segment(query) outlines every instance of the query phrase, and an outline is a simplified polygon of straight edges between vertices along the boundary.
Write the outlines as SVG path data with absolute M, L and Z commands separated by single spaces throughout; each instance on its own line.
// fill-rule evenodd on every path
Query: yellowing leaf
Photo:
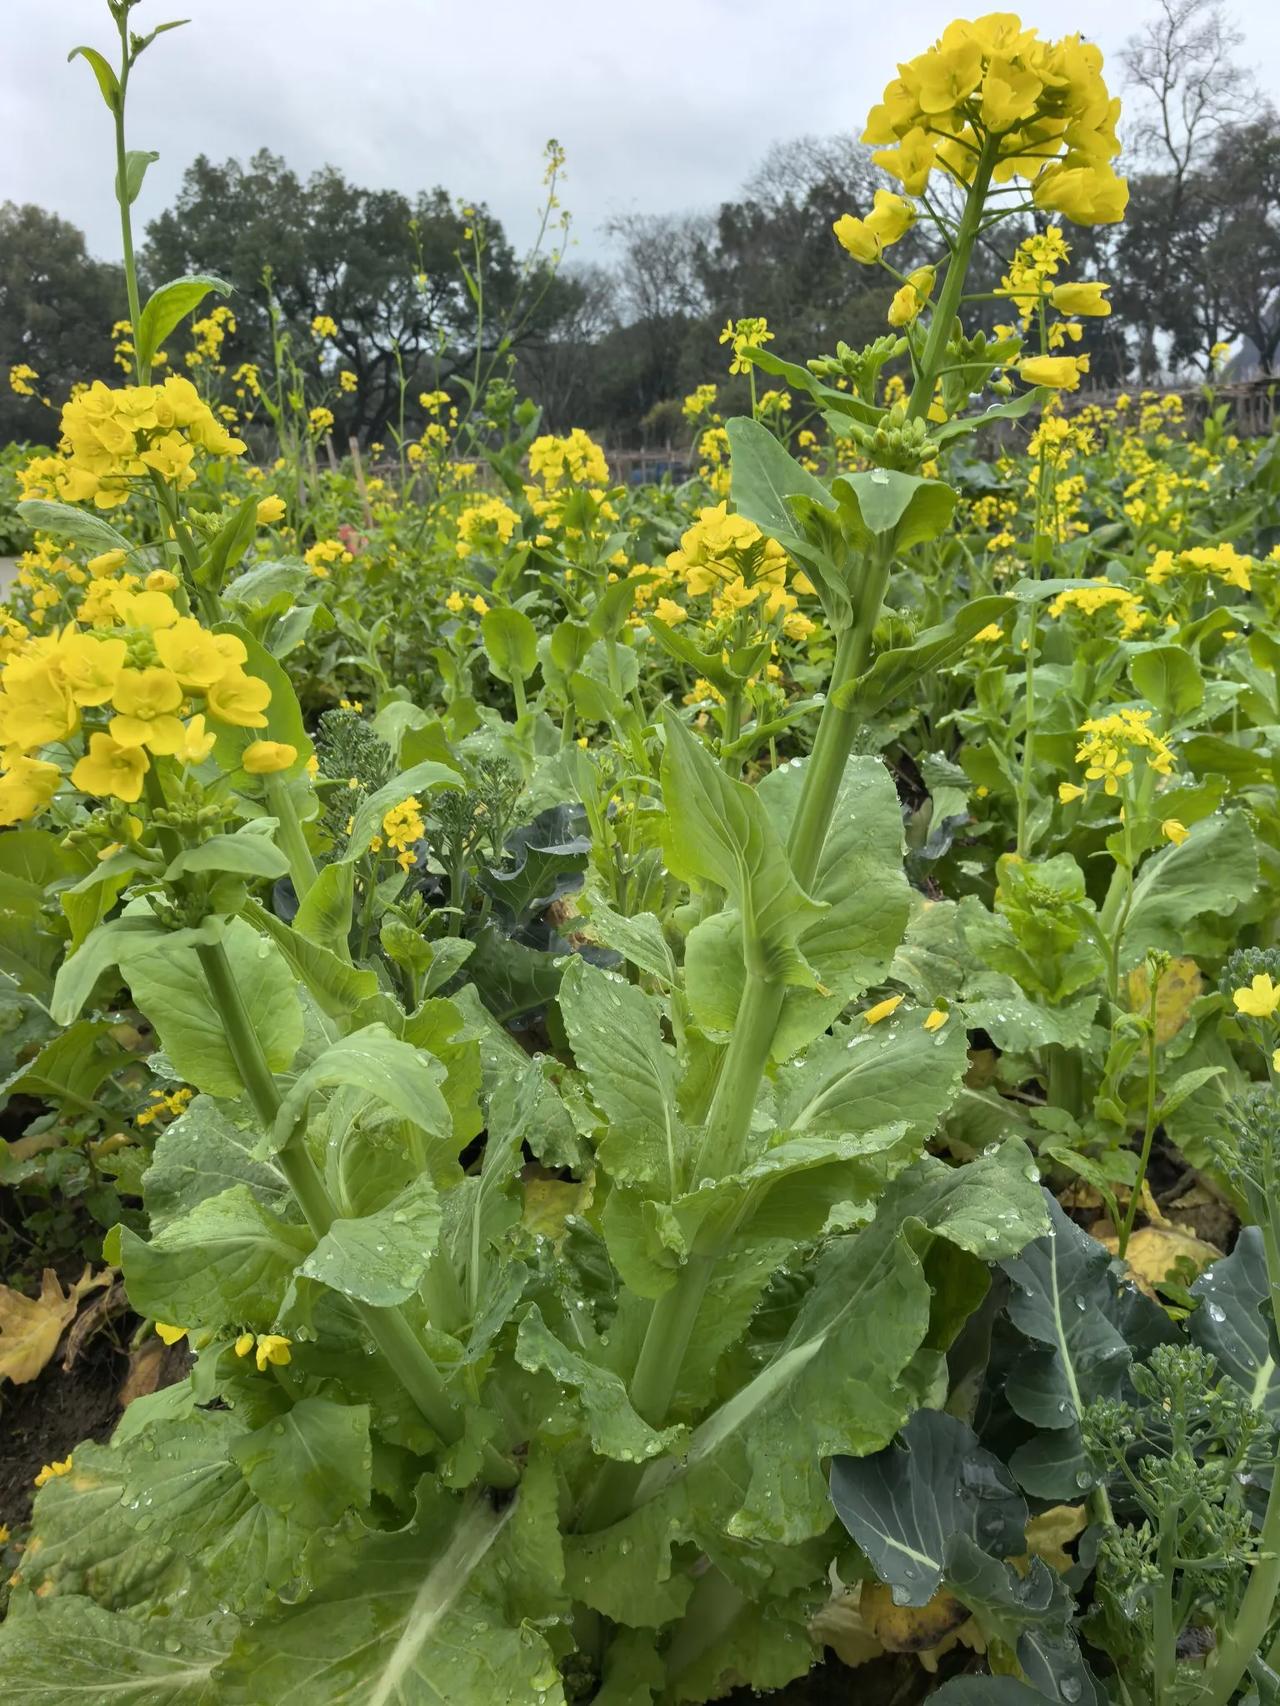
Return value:
M 591 1204 L 594 1194 L 594 1176 L 582 1182 L 546 1176 L 535 1170 L 528 1170 L 523 1180 L 523 1196 L 522 1225 L 528 1230 L 557 1244 L 564 1238 L 566 1220 L 571 1215 L 584 1214 Z
M 884 1646 L 869 1629 L 861 1612 L 859 1591 L 856 1587 L 837 1594 L 813 1616 L 808 1625 L 810 1635 L 817 1642 L 830 1648 L 846 1667 L 855 1668 L 883 1655 Z
M 1196 961 L 1188 957 L 1174 958 L 1158 980 L 1156 1002 L 1156 1039 L 1158 1044 L 1165 1044 L 1180 1030 L 1187 1019 L 1192 1005 L 1203 991 L 1203 981 Z M 1129 1006 L 1135 1012 L 1146 1013 L 1149 1003 L 1150 987 L 1147 969 L 1144 964 L 1129 972 L 1127 983 Z
M 7 1377 L 16 1384 L 26 1383 L 36 1378 L 54 1354 L 64 1329 L 75 1315 L 80 1298 L 87 1292 L 108 1283 L 115 1272 L 109 1268 L 93 1278 L 87 1265 L 83 1274 L 66 1294 L 53 1270 L 44 1269 L 40 1295 L 34 1299 L 8 1287 L 0 1286 L 0 1378 Z
M 922 1607 L 899 1606 L 894 1603 L 888 1586 L 879 1582 L 863 1584 L 860 1609 L 867 1628 L 888 1652 L 921 1653 L 934 1649 L 970 1619 L 968 1607 L 944 1590 L 940 1590 Z
M 1057 1505 L 1043 1512 L 1028 1523 L 1026 1531 L 1028 1557 L 1040 1557 L 1056 1571 L 1063 1574 L 1073 1566 L 1074 1561 L 1065 1547 L 1083 1532 L 1089 1520 L 1084 1506 Z
M 1222 1256 L 1222 1251 L 1170 1222 L 1159 1225 L 1146 1226 L 1134 1232 L 1128 1243 L 1126 1261 L 1135 1285 L 1149 1296 L 1155 1297 L 1155 1285 L 1173 1275 L 1180 1264 L 1188 1264 L 1196 1274 Z M 1094 1231 L 1099 1241 L 1114 1253 L 1118 1253 L 1118 1240 L 1113 1231 Z

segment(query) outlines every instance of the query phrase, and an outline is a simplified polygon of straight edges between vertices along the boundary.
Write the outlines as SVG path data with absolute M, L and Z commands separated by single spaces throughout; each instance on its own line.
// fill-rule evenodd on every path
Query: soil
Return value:
M 945 1663 L 936 1677 L 925 1671 L 912 1655 L 888 1656 L 851 1669 L 834 1660 L 817 1666 L 806 1675 L 779 1691 L 763 1696 L 751 1690 L 740 1690 L 727 1697 L 730 1704 L 765 1700 L 772 1706 L 917 1706 L 955 1670 L 949 1671 Z
M 105 1441 L 111 1434 L 128 1399 L 182 1378 L 190 1359 L 183 1346 L 175 1347 L 157 1356 L 149 1344 L 141 1355 L 131 1352 L 130 1341 L 140 1322 L 128 1312 L 108 1320 L 84 1345 L 67 1371 L 62 1348 L 35 1380 L 19 1387 L 6 1382 L 0 1394 L 0 1522 L 16 1532 L 29 1521 L 34 1492 L 34 1478 L 43 1466 L 66 1458 L 82 1440 Z

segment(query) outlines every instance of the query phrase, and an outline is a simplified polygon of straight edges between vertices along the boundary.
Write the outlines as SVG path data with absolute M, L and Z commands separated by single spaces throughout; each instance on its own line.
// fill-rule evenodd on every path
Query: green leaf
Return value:
M 686 1537 L 664 1501 L 651 1501 L 603 1531 L 565 1537 L 564 1548 L 567 1587 L 574 1598 L 624 1626 L 657 1628 L 682 1616 L 694 1583 L 687 1570 L 673 1569 L 672 1548 Z
M 963 1537 L 998 1560 L 1023 1554 L 1028 1510 L 1004 1463 L 980 1446 L 975 1434 L 961 1419 L 936 1411 L 920 1410 L 909 1419 L 895 1443 L 884 1451 L 861 1458 L 837 1456 L 831 1464 L 831 1497 L 838 1516 L 868 1558 L 880 1579 L 892 1588 L 894 1604 L 924 1607 L 950 1577 L 948 1563 L 956 1538 Z
M 576 957 L 562 979 L 558 1001 L 575 1060 L 585 1073 L 594 1098 L 610 1123 L 610 1144 L 620 1139 L 624 1149 L 635 1143 L 656 1142 L 664 1153 L 666 1194 L 674 1195 L 681 1185 L 684 1156 L 676 1096 L 676 1052 L 662 1039 L 660 1003 L 633 985 Z
M 445 1072 L 440 1062 L 393 1035 L 383 1023 L 374 1023 L 334 1042 L 299 1075 L 281 1103 L 272 1138 L 277 1149 L 285 1144 L 307 1112 L 311 1098 L 325 1088 L 355 1087 L 434 1137 L 447 1136 L 452 1128 L 449 1110 L 439 1088 Z
M 1167 718 L 1176 720 L 1184 717 L 1203 703 L 1205 694 L 1204 680 L 1193 657 L 1181 645 L 1152 645 L 1132 655 L 1128 663 L 1128 673 L 1138 693 Z
M 1200 1305 L 1188 1322 L 1189 1337 L 1214 1356 L 1220 1371 L 1240 1387 L 1251 1405 L 1274 1419 L 1280 1416 L 1280 1349 L 1269 1311 L 1270 1292 L 1262 1234 L 1258 1227 L 1244 1227 L 1230 1255 L 1212 1264 L 1190 1288 Z
M 99 1706 L 217 1706 L 226 1699 L 222 1684 L 213 1677 L 236 1635 L 236 1620 L 220 1612 L 200 1619 L 175 1616 L 136 1618 L 103 1610 L 90 1599 L 70 1596 L 55 1600 L 28 1615 L 11 1615 L 0 1629 L 0 1658 L 8 1706 L 82 1706 L 89 1701 Z
M 575 1389 L 585 1412 L 593 1449 L 602 1456 L 625 1462 L 640 1462 L 671 1449 L 683 1430 L 675 1426 L 655 1431 L 634 1411 L 621 1376 L 564 1345 L 547 1327 L 536 1303 L 520 1322 L 515 1349 L 516 1360 L 530 1372 L 544 1371 L 561 1384 Z
M 586 902 L 585 930 L 591 939 L 616 952 L 637 968 L 668 988 L 673 987 L 678 979 L 675 960 L 666 941 L 661 922 L 654 913 L 646 912 L 625 916 L 615 911 L 599 893 L 589 890 Z
M 726 776 L 678 718 L 668 712 L 662 774 L 665 805 L 664 844 L 670 869 L 683 878 L 718 885 L 728 891 L 742 919 L 745 940 L 755 962 L 764 961 L 772 977 L 811 987 L 816 981 L 796 950 L 796 937 L 826 909 L 801 890 L 765 806 L 753 789 Z
M 1214 814 L 1193 825 L 1182 844 L 1168 846 L 1145 860 L 1137 873 L 1122 945 L 1122 966 L 1133 966 L 1151 947 L 1193 955 L 1222 953 L 1225 919 L 1255 895 L 1258 879 L 1258 861 L 1254 837 L 1246 813 Z
M 869 543 L 876 539 L 889 541 L 896 555 L 916 544 L 937 537 L 949 523 L 958 494 L 947 484 L 898 471 L 876 468 L 866 472 L 839 477 L 832 482 L 832 493 L 839 502 L 846 528 L 851 515 L 856 536 Z
M 236 1097 L 245 1089 L 225 1031 L 223 1015 L 211 992 L 195 946 L 184 944 L 172 933 L 159 939 L 145 937 L 120 952 L 121 968 L 136 1003 L 155 1028 L 177 1075 L 209 1094 Z M 273 1073 L 289 1069 L 303 1039 L 303 1017 L 293 973 L 277 948 L 243 919 L 229 921 L 222 942 L 241 999 Z M 96 932 L 69 964 L 94 944 Z
M 289 1516 L 303 1529 L 313 1530 L 334 1525 L 346 1509 L 367 1507 L 371 1490 L 370 1412 L 367 1406 L 339 1403 L 323 1397 L 305 1397 L 296 1402 L 283 1416 L 232 1442 L 229 1456 L 239 1466 L 253 1494 L 263 1504 Z
M 523 681 L 532 675 L 537 666 L 537 631 L 529 617 L 514 607 L 499 607 L 490 608 L 482 617 L 481 625 L 484 647 L 492 671 L 500 679 L 508 683 L 517 678 Z
M 244 1631 L 223 1674 L 228 1698 L 246 1697 L 280 1706 L 481 1706 L 542 1700 L 545 1706 L 565 1706 L 554 1656 L 526 1614 L 518 1594 L 510 1605 L 505 1582 L 514 1576 L 511 1556 L 523 1490 L 499 1509 L 485 1499 L 457 1501 L 423 1483 L 416 1517 L 405 1527 L 388 1532 L 360 1530 L 331 1555 L 331 1574 L 303 1603 Z
M 930 1697 L 937 1706 L 1044 1706 L 1048 1698 L 1022 1681 L 1007 1676 L 958 1677 L 948 1682 Z
M 913 684 L 946 668 L 962 656 L 977 633 L 992 623 L 999 624 L 1014 607 L 1014 599 L 1002 595 L 979 598 L 963 605 L 945 621 L 920 633 L 911 645 L 883 650 L 865 674 L 835 691 L 831 698 L 841 709 L 853 710 L 867 720 L 902 702 Z
M 118 78 L 114 70 L 99 51 L 90 47 L 81 45 L 74 48 L 68 53 L 68 64 L 78 56 L 84 58 L 92 70 L 105 103 L 114 115 L 121 110 L 122 95 Z
M 271 1163 L 254 1158 L 261 1131 L 254 1122 L 237 1125 L 232 1115 L 240 1110 L 205 1095 L 195 1097 L 179 1117 L 171 1122 L 157 1138 L 151 1163 L 143 1177 L 143 1192 L 152 1234 L 159 1232 L 202 1202 L 237 1185 L 247 1186 L 258 1203 L 276 1215 L 288 1209 L 292 1197 L 283 1174 Z
M 92 1108 L 101 1084 L 134 1056 L 113 1041 L 111 1022 L 104 1020 L 79 1020 L 43 1046 L 37 1056 L 0 1085 L 0 1105 L 16 1093 L 43 1099 L 70 1110 L 83 1111 Z
M 158 920 L 151 916 L 139 917 L 133 916 L 116 919 L 100 926 L 92 932 L 78 950 L 64 961 L 57 974 L 49 1010 L 56 1023 L 69 1026 L 85 1005 L 100 977 L 138 946 L 153 946 L 163 942 L 167 934 Z
M 457 771 L 435 761 L 425 761 L 414 766 L 365 798 L 356 812 L 346 848 L 340 862 L 348 865 L 366 852 L 380 830 L 384 814 L 408 798 L 442 787 L 461 788 L 464 784 Z
M 377 975 L 373 970 L 355 969 L 347 958 L 312 941 L 296 927 L 292 928 L 252 901 L 243 908 L 245 917 L 275 943 L 295 976 L 305 984 L 325 1013 L 334 1019 L 343 1020 L 377 992 Z M 349 873 L 353 867 L 329 865 L 324 871 L 340 870 Z
M 918 1009 L 869 1026 L 860 1016 L 834 1027 L 829 1035 L 819 1038 L 798 1062 L 779 1071 L 777 1122 L 782 1131 L 858 1133 L 896 1122 L 906 1122 L 919 1142 L 932 1135 L 958 1090 L 968 1066 L 966 1030 L 954 1017 L 939 1032 L 925 1032 Z
M 288 1225 L 262 1207 L 246 1185 L 240 1184 L 200 1202 L 182 1217 L 168 1222 L 148 1243 L 124 1226 L 119 1232 L 121 1259 L 131 1303 L 139 1313 L 196 1328 L 269 1330 L 275 1323 L 285 1287 L 314 1241 L 307 1229 Z
M 16 504 L 16 509 L 24 523 L 34 531 L 45 532 L 80 545 L 96 554 L 119 548 L 132 556 L 133 544 L 127 537 L 96 513 L 54 500 L 28 499 Z
M 1021 1486 L 1038 1499 L 1078 1498 L 1085 1465 L 1078 1420 L 1085 1406 L 1099 1398 L 1117 1398 L 1127 1393 L 1132 1356 L 1177 1335 L 1164 1312 L 1130 1286 L 1122 1288 L 1111 1270 L 1111 1254 L 1071 1220 L 1046 1192 L 1050 1231 L 1020 1252 L 999 1262 L 1013 1286 L 1008 1307 L 1009 1320 L 1031 1344 L 1004 1382 L 1004 1396 L 1016 1413 L 1039 1430 L 1035 1438 L 1012 1455 L 1011 1466 Z
M 88 1441 L 76 1447 L 72 1474 L 53 1478 L 37 1493 L 30 1537 L 20 1560 L 20 1583 L 39 1600 L 60 1603 L 74 1595 L 87 1595 L 107 1610 L 123 1610 L 175 1594 L 189 1586 L 189 1563 L 151 1533 L 137 1530 L 124 1511 L 126 1473 L 120 1452 Z M 5 1633 L 16 1620 L 12 1618 L 0 1628 L 0 1651 L 4 1648 Z
M 180 278 L 162 285 L 152 292 L 140 315 L 137 346 L 139 364 L 148 369 L 165 340 L 187 315 L 193 311 L 211 290 L 225 297 L 231 293 L 231 285 L 211 273 Z
M 138 199 L 148 167 L 160 159 L 160 154 L 155 151 L 127 150 L 124 156 L 123 178 L 118 170 L 115 185 L 116 200 L 124 207 L 130 206 Z
M 321 869 L 308 892 L 301 900 L 293 922 L 293 929 L 299 934 L 340 958 L 350 961 L 349 935 L 351 930 L 354 890 L 354 872 L 350 864 L 332 862 Z
M 792 457 L 768 428 L 750 418 L 732 417 L 726 427 L 731 453 L 731 493 L 735 509 L 761 529 L 763 533 L 807 557 L 812 549 L 797 521 L 790 501 L 799 495 L 832 512 L 836 505 L 826 486 Z
M 171 882 L 183 875 L 195 873 L 225 873 L 257 879 L 275 880 L 288 872 L 288 860 L 267 833 L 252 829 L 243 829 L 233 834 L 219 834 L 181 852 L 173 859 L 165 873 L 165 880 Z
M 871 1224 L 852 1236 L 828 1241 L 814 1263 L 814 1281 L 793 1323 L 766 1366 L 693 1433 L 685 1458 L 691 1470 L 714 1465 L 719 1453 L 741 1452 L 746 1485 L 740 1506 L 731 1516 L 730 1532 L 740 1538 L 795 1543 L 823 1532 L 830 1519 L 829 1496 L 819 1465 L 832 1454 L 863 1455 L 886 1446 L 941 1369 L 943 1352 L 987 1288 L 986 1263 L 1013 1254 L 1045 1227 L 1045 1213 L 1029 1152 L 1015 1141 L 960 1168 L 925 1158 L 888 1184 Z
M 902 817 L 892 777 L 878 758 L 852 757 L 847 762 L 812 888 L 813 899 L 828 909 L 801 931 L 796 947 L 819 981 L 822 989 L 788 988 L 770 1051 L 774 1060 L 787 1060 L 825 1030 L 851 1000 L 884 977 L 906 924 L 910 893 L 902 868 Z M 738 915 L 732 910 L 714 915 L 692 931 L 686 945 L 686 983 L 691 1004 L 700 1024 L 713 1031 L 730 1031 L 735 1022 L 745 977 Z M 804 780 L 807 760 L 783 766 L 763 778 L 757 791 L 784 846 L 789 836 Z
M 441 1225 L 441 1210 L 435 1187 L 428 1176 L 414 1181 L 382 1208 L 361 1218 L 336 1218 L 299 1270 L 335 1291 L 379 1308 L 402 1303 L 415 1293 L 433 1257 Z

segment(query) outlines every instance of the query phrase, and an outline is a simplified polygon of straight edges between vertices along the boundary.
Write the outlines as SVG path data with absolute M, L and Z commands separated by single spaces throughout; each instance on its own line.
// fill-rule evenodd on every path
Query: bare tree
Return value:
M 1256 111 L 1260 98 L 1252 75 L 1233 58 L 1244 39 L 1219 0 L 1159 0 L 1158 11 L 1128 42 L 1121 56 L 1135 97 L 1129 152 L 1140 173 L 1134 185 L 1134 229 L 1117 238 L 1120 251 L 1132 250 L 1129 261 L 1139 263 L 1144 301 L 1137 354 L 1142 377 L 1152 379 L 1160 367 L 1157 327 L 1184 322 L 1188 229 L 1197 223 L 1190 203 L 1196 199 L 1195 186 L 1228 131 Z M 1204 324 L 1218 319 L 1216 303 L 1204 302 L 1199 317 Z M 1140 224 L 1147 226 L 1147 242 L 1138 242 Z
M 707 240 L 713 222 L 705 215 L 632 213 L 611 218 L 604 229 L 620 250 L 617 273 L 623 312 L 631 322 L 656 327 L 676 318 L 699 313 L 706 306 L 696 262 L 701 247 Z
M 1142 93 L 1129 145 L 1137 162 L 1170 173 L 1176 193 L 1180 193 L 1188 173 L 1213 149 L 1223 128 L 1248 118 L 1258 99 L 1255 79 L 1233 57 L 1245 39 L 1226 13 L 1221 0 L 1160 0 L 1158 13 L 1131 37 L 1121 55 L 1131 88 Z

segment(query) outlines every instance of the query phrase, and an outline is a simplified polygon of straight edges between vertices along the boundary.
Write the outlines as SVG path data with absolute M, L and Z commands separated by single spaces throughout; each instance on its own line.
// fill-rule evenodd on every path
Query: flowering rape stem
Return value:
M 315 882 L 318 872 L 287 784 L 279 775 L 266 778 L 266 798 L 269 811 L 278 819 L 278 839 L 289 862 L 291 880 L 298 900 L 302 900 Z
M 814 881 L 857 728 L 857 713 L 834 702 L 840 689 L 856 681 L 867 666 L 893 559 L 892 536 L 884 536 L 866 560 L 860 582 L 851 588 L 855 605 L 854 621 L 839 637 L 827 697 L 805 773 L 787 850 L 795 879 L 805 889 Z M 723 1060 L 695 1170 L 695 1180 L 724 1178 L 741 1168 L 758 1091 L 768 1063 L 785 993 L 784 983 L 750 967 L 759 943 L 745 942 L 748 974 L 728 1049 Z M 666 1419 L 727 1228 L 714 1215 L 701 1231 L 675 1285 L 654 1305 L 629 1389 L 634 1408 L 654 1427 Z M 923 416 L 929 408 L 958 308 L 996 157 L 996 144 L 986 143 L 979 158 L 908 407 L 910 417 Z M 631 1465 L 609 1464 L 582 1510 L 581 1527 L 598 1528 L 617 1520 L 627 1508 L 637 1480 Z
M 378 1308 L 352 1300 L 352 1308 L 434 1431 L 448 1445 L 463 1437 L 465 1422 L 449 1395 L 440 1374 L 400 1308 Z M 199 945 L 196 950 L 239 1073 L 261 1124 L 270 1131 L 281 1105 L 275 1079 L 248 1014 L 224 947 L 219 943 Z M 293 1134 L 275 1157 L 313 1233 L 323 1238 L 336 1216 L 324 1182 L 299 1133 Z M 492 1447 L 485 1447 L 484 1476 L 492 1486 L 510 1487 L 519 1479 L 515 1468 Z

